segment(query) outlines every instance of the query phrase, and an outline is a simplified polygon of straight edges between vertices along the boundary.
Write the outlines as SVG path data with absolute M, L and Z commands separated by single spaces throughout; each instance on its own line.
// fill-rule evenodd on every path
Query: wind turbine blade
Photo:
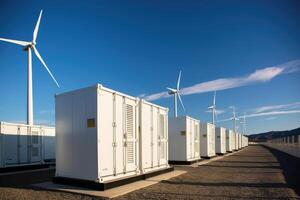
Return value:
M 184 110 L 185 112 L 185 108 L 180 95 L 178 92 L 178 95 L 177 95 L 182 107 Z
M 42 16 L 42 12 L 43 12 L 41 9 L 38 20 L 35 27 L 33 34 L 33 43 L 37 42 L 36 41 L 39 28 L 40 22 Z
M 180 85 L 181 73 L 181 69 L 180 71 L 177 83 L 177 90 L 179 90 Z
M 216 90 L 214 93 L 213 105 L 217 104 L 216 103 Z
M 32 43 L 23 41 L 9 39 L 1 38 L 0 37 L 0 41 L 3 41 L 12 43 L 17 44 L 22 46 L 26 46 Z
M 60 87 L 58 83 L 47 66 L 41 56 L 38 51 L 35 47 L 34 45 L 33 47 L 34 51 L 39 60 L 41 61 L 43 65 L 46 69 L 54 81 L 58 87 Z

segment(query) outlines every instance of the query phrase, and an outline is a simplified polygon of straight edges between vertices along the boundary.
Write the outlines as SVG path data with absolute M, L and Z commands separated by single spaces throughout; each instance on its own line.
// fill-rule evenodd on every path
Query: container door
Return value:
M 8 165 L 17 164 L 18 162 L 18 143 L 17 126 L 15 125 L 3 125 L 3 131 L 2 129 L 3 134 L 2 138 L 3 143 L 3 147 L 2 147 L 4 152 L 2 153 L 4 161 L 4 165 Z
M 30 136 L 31 134 L 30 140 L 31 144 L 31 148 L 30 153 L 31 162 L 40 162 L 41 160 L 41 134 L 40 128 L 34 127 L 29 128 L 29 129 L 31 133 Z
M 159 139 L 158 137 L 159 153 L 160 165 L 168 164 L 167 163 L 167 118 L 165 114 L 159 114 Z
M 194 158 L 195 155 L 193 154 L 195 153 L 194 150 L 194 130 L 193 126 L 194 124 L 193 120 L 189 120 L 189 128 L 190 146 L 189 144 L 190 148 L 190 158 Z
M 199 157 L 199 149 L 200 151 L 199 142 L 199 127 L 198 123 L 194 122 L 194 135 L 195 133 L 194 138 L 194 145 L 195 155 L 193 156 L 198 157 Z
M 19 148 L 18 147 L 19 155 L 19 163 L 27 163 L 29 162 L 28 157 L 28 144 L 29 140 L 28 133 L 28 127 L 24 126 L 19 126 L 18 129 L 19 140 L 18 144 Z
M 135 128 L 136 110 L 135 101 L 131 103 L 133 104 L 126 103 L 125 108 L 125 128 L 126 132 L 124 135 L 125 142 L 126 156 L 125 155 L 126 163 L 126 171 L 132 171 L 136 170 L 136 132 Z

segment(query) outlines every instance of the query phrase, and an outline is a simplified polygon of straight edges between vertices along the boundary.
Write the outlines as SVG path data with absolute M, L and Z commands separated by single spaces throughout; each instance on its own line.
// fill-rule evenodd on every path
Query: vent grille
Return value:
M 165 142 L 161 142 L 160 147 L 160 158 L 163 159 L 165 158 Z
M 195 140 L 198 141 L 199 134 L 198 131 L 199 133 L 198 128 L 198 124 L 195 124 L 195 129 L 194 127 L 195 135 Z
M 133 116 L 134 118 L 133 113 L 133 106 L 128 104 L 126 104 L 126 127 L 127 137 L 129 138 L 133 138 L 133 134 L 134 130 L 133 131 L 134 126 L 133 121 L 134 121 Z
M 128 142 L 127 145 L 127 163 L 134 163 L 134 146 L 133 142 Z
M 165 138 L 165 116 L 162 114 L 160 114 L 159 117 L 159 134 L 162 140 L 163 139 Z
M 31 156 L 32 154 L 32 157 L 38 157 L 39 155 L 39 147 L 32 147 L 31 154 L 32 152 Z

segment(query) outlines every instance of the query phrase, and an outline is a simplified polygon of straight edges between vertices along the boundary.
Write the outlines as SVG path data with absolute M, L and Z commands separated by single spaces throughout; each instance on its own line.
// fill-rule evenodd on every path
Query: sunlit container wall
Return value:
M 215 129 L 216 137 L 215 141 L 216 153 L 219 154 L 225 154 L 226 152 L 226 129 L 222 127 L 216 127 Z
M 200 129 L 201 137 L 200 139 L 201 143 L 200 154 L 201 152 L 201 157 L 212 157 L 216 155 L 215 150 L 215 127 L 213 124 L 207 123 L 200 123 Z
M 186 116 L 174 118 L 169 118 L 169 161 L 192 161 L 200 159 L 200 127 L 199 120 Z

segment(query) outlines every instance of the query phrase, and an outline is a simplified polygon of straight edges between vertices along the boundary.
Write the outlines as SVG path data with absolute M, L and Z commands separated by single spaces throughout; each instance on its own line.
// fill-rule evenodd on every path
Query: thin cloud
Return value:
M 255 113 L 259 113 L 269 111 L 275 110 L 286 109 L 292 109 L 299 108 L 300 106 L 300 102 L 293 102 L 295 103 L 284 104 L 276 105 L 264 106 L 256 108 L 252 110 Z
M 291 114 L 293 114 L 300 113 L 300 110 L 288 110 L 284 111 L 273 111 L 267 112 L 257 113 L 251 114 L 244 116 L 247 118 L 257 117 L 266 116 L 282 115 Z
M 289 62 L 287 62 L 277 66 L 268 67 L 263 69 L 259 69 L 252 73 L 248 75 L 240 77 L 228 78 L 223 78 L 210 81 L 196 84 L 192 86 L 181 89 L 181 95 L 188 95 L 216 91 L 230 89 L 258 83 L 263 83 L 269 81 L 278 76 L 282 74 L 292 73 L 300 70 L 300 58 Z M 159 99 L 164 98 L 170 97 L 167 92 L 162 92 L 153 94 L 145 96 L 145 99 L 151 101 Z
M 286 110 L 282 111 L 274 111 L 258 113 L 254 113 L 246 115 L 245 116 L 245 118 L 264 117 L 262 116 L 276 116 L 280 115 L 295 114 L 300 113 L 300 110 Z M 231 118 L 226 118 L 228 119 L 223 119 L 216 122 L 223 122 L 230 121 L 233 119 Z M 238 116 L 238 118 L 243 118 L 244 116 Z
M 266 121 L 277 119 L 277 117 L 269 117 L 261 120 Z

